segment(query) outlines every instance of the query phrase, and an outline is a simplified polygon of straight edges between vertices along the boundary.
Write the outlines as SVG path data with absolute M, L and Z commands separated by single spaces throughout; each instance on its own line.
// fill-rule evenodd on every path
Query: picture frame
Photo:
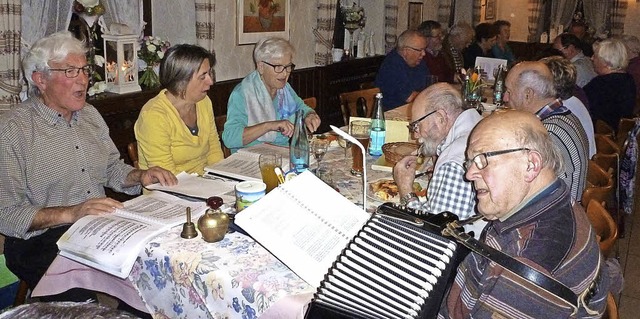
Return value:
M 290 24 L 289 20 L 290 6 L 290 0 L 236 0 L 237 22 L 237 41 L 238 45 L 245 45 L 257 43 L 262 38 L 275 36 L 289 39 L 289 32 Z
M 495 7 L 496 5 L 495 0 L 486 0 L 485 5 L 485 20 L 494 20 L 495 18 Z
M 422 22 L 423 18 L 423 3 L 421 2 L 409 2 L 408 7 L 408 24 L 407 28 L 410 29 L 417 29 L 418 27 Z

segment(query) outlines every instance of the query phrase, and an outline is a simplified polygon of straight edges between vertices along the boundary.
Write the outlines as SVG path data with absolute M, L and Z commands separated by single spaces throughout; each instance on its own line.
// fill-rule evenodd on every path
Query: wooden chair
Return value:
M 17 306 L 21 305 L 25 303 L 30 294 L 29 288 L 26 282 L 21 280 L 20 281 L 13 305 L 14 307 Z
M 615 132 L 613 128 L 605 122 L 601 120 L 596 120 L 595 122 L 594 129 L 594 133 L 609 136 L 610 138 L 614 138 L 615 136 Z
M 372 88 L 370 89 L 366 89 L 349 92 L 341 93 L 339 97 L 342 114 L 345 125 L 349 124 L 349 116 L 358 116 L 357 107 L 357 102 L 358 98 L 363 97 L 366 102 L 366 114 L 361 114 L 361 116 L 366 117 L 371 117 L 371 113 L 373 112 L 373 108 L 374 98 L 376 94 L 380 92 L 380 88 Z
M 604 316 L 603 314 L 602 319 L 619 319 L 619 312 L 617 304 L 613 295 L 610 291 L 607 297 L 607 301 Z
M 225 146 L 223 141 L 222 138 L 222 134 L 224 129 L 224 125 L 226 121 L 227 117 L 226 115 L 215 116 L 215 123 L 218 135 L 219 135 L 220 144 L 225 158 L 229 157 L 231 154 L 230 149 Z
M 613 193 L 613 181 L 612 176 L 594 162 L 593 160 L 589 160 L 588 163 L 587 180 L 587 184 L 583 192 L 581 202 L 584 208 L 592 200 L 594 199 L 599 202 L 609 202 Z
M 616 135 L 616 142 L 620 149 L 624 149 L 625 147 L 625 143 L 627 140 L 629 133 L 634 127 L 636 123 L 636 121 L 640 118 L 621 118 L 619 122 L 618 131 Z
M 611 136 L 602 134 L 595 134 L 594 139 L 595 137 L 596 149 L 597 153 L 606 154 L 616 154 L 621 155 L 621 149 Z
M 604 257 L 607 258 L 610 256 L 618 236 L 618 229 L 616 223 L 611 216 L 610 212 L 599 202 L 595 200 L 592 200 L 587 204 L 586 213 L 598 237 L 600 249 Z
M 315 110 L 317 106 L 317 99 L 314 97 L 309 97 L 305 99 L 303 99 L 303 102 L 312 109 Z
M 133 142 L 129 143 L 127 147 L 127 152 L 132 164 L 135 168 L 139 168 L 139 161 L 137 145 L 137 140 Z
M 359 88 L 362 90 L 364 89 L 368 89 L 375 88 L 376 87 L 374 82 L 372 81 L 368 82 L 364 82 L 359 84 Z

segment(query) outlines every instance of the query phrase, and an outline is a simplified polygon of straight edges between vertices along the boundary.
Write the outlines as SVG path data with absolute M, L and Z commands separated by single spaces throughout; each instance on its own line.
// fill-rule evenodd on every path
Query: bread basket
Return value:
M 414 143 L 404 142 L 394 142 L 392 143 L 387 143 L 382 146 L 382 150 L 386 161 L 388 165 L 394 165 L 404 157 L 408 155 L 415 154 L 420 145 Z

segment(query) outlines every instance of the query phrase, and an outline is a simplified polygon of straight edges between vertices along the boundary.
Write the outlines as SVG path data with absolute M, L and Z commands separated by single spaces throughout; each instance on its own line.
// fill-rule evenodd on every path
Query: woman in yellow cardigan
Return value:
M 214 82 L 214 72 L 215 56 L 204 48 L 194 45 L 182 44 L 174 46 L 167 51 L 161 63 L 159 76 L 161 85 L 165 88 L 158 95 L 147 102 L 143 107 L 134 128 L 136 139 L 138 144 L 139 166 L 144 169 L 154 166 L 160 166 L 176 174 L 182 172 L 203 174 L 205 166 L 215 163 L 224 158 L 214 120 L 212 102 L 206 94 Z

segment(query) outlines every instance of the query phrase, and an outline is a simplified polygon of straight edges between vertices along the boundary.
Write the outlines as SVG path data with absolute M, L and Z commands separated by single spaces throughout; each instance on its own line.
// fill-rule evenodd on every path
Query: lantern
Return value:
M 104 40 L 104 44 L 105 62 L 104 66 L 105 70 L 105 81 L 107 84 L 107 91 L 119 94 L 140 91 L 142 90 L 138 83 L 137 49 L 136 45 L 139 38 L 135 35 L 116 35 L 104 34 L 102 36 Z

